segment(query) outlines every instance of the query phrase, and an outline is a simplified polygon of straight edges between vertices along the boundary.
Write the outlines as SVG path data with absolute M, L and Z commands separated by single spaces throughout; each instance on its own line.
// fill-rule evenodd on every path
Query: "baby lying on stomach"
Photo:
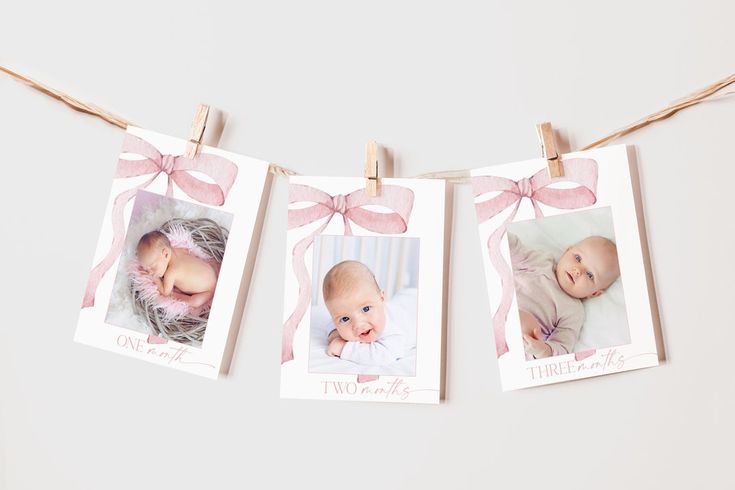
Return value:
M 327 309 L 336 328 L 329 333 L 327 351 L 329 355 L 360 364 L 374 366 L 385 366 L 406 355 L 405 337 L 399 325 L 392 321 L 386 319 L 385 296 L 384 291 L 380 289 L 373 274 L 367 266 L 357 261 L 344 261 L 335 265 L 326 275 L 323 282 L 323 295 Z
M 533 358 L 541 358 L 572 353 L 585 319 L 583 300 L 600 296 L 620 275 L 616 246 L 611 240 L 598 236 L 591 236 L 569 247 L 557 262 L 550 253 L 526 249 L 516 235 L 508 234 L 515 286 L 525 352 Z

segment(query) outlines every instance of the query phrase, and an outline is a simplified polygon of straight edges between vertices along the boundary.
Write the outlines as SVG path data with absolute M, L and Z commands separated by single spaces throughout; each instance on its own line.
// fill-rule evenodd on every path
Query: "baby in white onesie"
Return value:
M 323 294 L 326 306 L 336 329 L 329 333 L 327 353 L 332 356 L 370 366 L 385 366 L 406 355 L 406 349 L 404 335 L 398 325 L 386 320 L 385 297 L 370 269 L 359 261 L 344 261 L 337 264 L 328 271 L 323 282 Z
M 581 300 L 600 296 L 620 275 L 616 246 L 611 240 L 597 236 L 591 236 L 569 247 L 557 262 L 551 254 L 525 248 L 517 237 L 509 232 L 508 236 L 525 352 L 534 358 L 541 358 L 572 353 L 585 318 L 584 307 Z

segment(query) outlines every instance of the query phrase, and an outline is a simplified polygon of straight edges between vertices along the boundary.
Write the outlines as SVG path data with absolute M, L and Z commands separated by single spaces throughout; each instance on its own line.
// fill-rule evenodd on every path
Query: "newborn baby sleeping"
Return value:
M 534 358 L 541 358 L 572 353 L 585 319 L 583 300 L 598 297 L 619 278 L 620 273 L 616 246 L 611 240 L 598 236 L 591 236 L 569 247 L 557 262 L 550 253 L 527 249 L 516 236 L 509 233 L 508 237 L 525 352 Z
M 163 296 L 171 296 L 186 303 L 190 308 L 197 308 L 204 305 L 212 299 L 217 281 L 217 274 L 214 268 L 206 261 L 190 254 L 186 248 L 174 248 L 164 233 L 157 230 L 144 234 L 137 245 L 136 253 L 140 264 L 143 271 L 152 276 L 156 285 Z
M 323 295 L 327 309 L 336 328 L 329 333 L 327 353 L 331 356 L 370 366 L 384 366 L 390 364 L 406 355 L 405 335 L 392 317 L 390 308 L 386 308 L 385 295 L 378 285 L 374 275 L 368 267 L 357 261 L 344 261 L 337 264 L 328 271 L 323 282 Z

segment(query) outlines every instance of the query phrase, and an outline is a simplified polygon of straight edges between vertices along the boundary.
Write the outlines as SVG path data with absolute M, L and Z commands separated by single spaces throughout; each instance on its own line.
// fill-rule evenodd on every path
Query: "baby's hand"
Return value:
M 327 352 L 329 356 L 336 357 L 340 357 L 346 341 L 337 335 L 336 337 L 330 340 L 327 348 Z
M 523 334 L 524 346 L 525 351 L 536 359 L 549 357 L 553 354 L 551 346 L 544 341 L 540 339 L 542 335 L 539 327 L 536 327 L 531 334 Z

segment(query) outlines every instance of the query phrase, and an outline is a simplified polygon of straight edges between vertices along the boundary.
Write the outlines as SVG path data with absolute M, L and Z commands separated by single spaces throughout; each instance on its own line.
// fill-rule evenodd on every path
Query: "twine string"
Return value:
M 700 103 L 713 95 L 719 91 L 735 82 L 735 73 L 704 88 L 690 95 L 675 101 L 665 108 L 651 114 L 600 139 L 593 142 L 582 148 L 582 151 L 602 146 L 612 141 L 658 121 L 664 120 L 684 109 Z M 733 92 L 727 92 L 722 97 L 730 96 Z
M 101 118 L 107 122 L 123 129 L 132 124 L 124 119 L 100 108 L 91 104 L 86 103 L 22 75 L 6 68 L 0 65 L 0 70 L 21 82 L 42 93 L 62 102 L 74 110 Z
M 299 173 L 282 166 L 273 163 L 269 163 L 269 171 L 275 175 L 285 176 L 286 177 L 300 175 Z
M 713 101 L 728 97 L 735 93 L 731 91 L 716 95 L 719 91 L 735 82 L 735 73 L 700 90 L 673 102 L 663 109 L 648 115 L 639 120 L 617 130 L 581 148 L 582 151 L 600 147 L 654 123 L 671 117 L 680 111 L 706 101 Z M 107 122 L 123 129 L 132 124 L 126 120 L 94 105 L 83 102 L 77 99 L 6 68 L 0 65 L 0 71 L 38 91 L 59 101 L 76 111 L 98 117 Z M 460 184 L 469 182 L 470 170 L 457 170 L 453 171 L 432 172 L 419 175 L 414 178 L 443 179 L 450 183 Z M 269 163 L 269 171 L 276 175 L 287 176 L 302 175 L 297 172 L 273 163 Z

